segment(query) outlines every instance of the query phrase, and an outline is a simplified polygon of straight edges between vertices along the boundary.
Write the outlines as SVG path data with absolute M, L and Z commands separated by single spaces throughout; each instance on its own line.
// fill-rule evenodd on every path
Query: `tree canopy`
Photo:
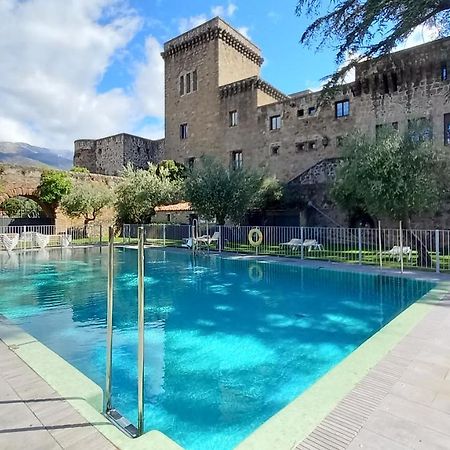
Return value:
M 108 206 L 113 204 L 114 200 L 114 193 L 112 189 L 101 183 L 84 182 L 78 182 L 74 185 L 72 190 L 61 199 L 61 206 L 64 212 L 71 218 L 83 217 L 85 225 L 92 221 L 95 221 L 101 210 Z
M 117 199 L 115 204 L 119 223 L 149 223 L 152 217 L 155 213 L 155 207 L 161 205 L 170 203 L 178 200 L 180 195 L 181 182 L 171 180 L 169 174 L 164 171 L 158 171 L 157 166 L 150 164 L 148 170 L 138 169 L 133 168 L 131 164 L 127 166 L 122 174 L 123 179 L 116 188 Z
M 336 182 L 331 192 L 339 205 L 350 211 L 360 210 L 376 217 L 403 220 L 408 223 L 417 214 L 436 211 L 445 194 L 448 177 L 448 161 L 440 150 L 430 140 L 420 138 L 420 134 L 409 132 L 403 135 L 393 131 L 386 131 L 374 141 L 362 135 L 357 135 L 347 139 L 343 146 L 343 164 L 338 170 Z
M 50 205 L 56 205 L 63 197 L 69 193 L 72 187 L 72 182 L 69 176 L 66 172 L 55 170 L 47 170 L 42 173 L 39 187 L 38 188 L 40 201 Z
M 330 0 L 328 9 L 323 9 L 323 0 L 298 0 L 296 11 L 297 15 L 319 16 L 307 28 L 300 39 L 302 43 L 311 44 L 316 40 L 318 49 L 327 44 L 337 48 L 337 64 L 342 64 L 350 55 L 355 57 L 351 62 L 346 64 L 333 75 L 327 86 L 336 85 L 355 64 L 363 59 L 375 57 L 387 54 L 410 35 L 417 26 L 424 25 L 430 25 L 435 26 L 441 36 L 449 35 L 450 31 L 450 0 Z
M 217 220 L 217 224 L 224 224 L 227 219 L 238 224 L 243 218 L 248 210 L 274 198 L 279 198 L 281 190 L 276 179 L 266 179 L 263 174 L 253 170 L 242 168 L 235 169 L 223 166 L 219 161 L 211 157 L 204 156 L 192 170 L 185 181 L 185 194 L 186 200 L 190 201 L 194 210 L 202 217 L 209 220 Z

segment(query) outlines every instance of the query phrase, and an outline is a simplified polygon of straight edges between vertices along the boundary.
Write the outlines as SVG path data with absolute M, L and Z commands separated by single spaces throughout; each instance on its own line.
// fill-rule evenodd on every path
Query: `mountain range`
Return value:
M 68 150 L 63 150 L 60 151 L 41 147 L 34 146 L 24 143 L 0 142 L 0 163 L 11 164 L 15 164 L 25 166 L 51 167 L 65 170 L 70 169 L 73 165 L 73 161 Z

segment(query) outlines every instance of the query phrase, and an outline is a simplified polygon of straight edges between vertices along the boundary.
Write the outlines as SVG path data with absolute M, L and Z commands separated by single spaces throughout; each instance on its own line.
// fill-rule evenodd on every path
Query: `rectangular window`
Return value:
M 316 108 L 314 107 L 309 107 L 308 110 L 308 115 L 310 115 L 310 116 L 315 114 L 316 110 Z
M 179 86 L 180 90 L 180 96 L 183 96 L 185 92 L 184 83 L 184 76 L 182 76 L 184 75 L 180 76 Z
M 183 140 L 188 138 L 188 124 L 186 123 L 180 125 L 180 139 L 182 139 Z
M 450 146 L 450 113 L 444 115 L 444 144 L 448 146 Z
M 229 126 L 232 127 L 236 127 L 238 124 L 238 112 L 235 110 L 229 112 Z
M 315 141 L 311 141 L 310 143 L 309 141 L 309 150 L 315 150 L 317 147 L 317 145 Z
M 166 221 L 167 219 L 167 222 L 171 222 L 171 215 L 169 212 L 167 215 Z
M 281 128 L 281 116 L 279 115 L 274 116 L 270 117 L 270 130 L 277 130 Z
M 449 79 L 448 74 L 448 70 L 447 63 L 442 63 L 441 68 L 441 80 L 443 81 L 447 81 Z
M 349 116 L 350 112 L 350 101 L 348 100 L 342 100 L 344 101 L 339 101 L 335 103 L 335 117 L 338 118 Z
M 275 156 L 279 155 L 280 145 L 277 144 L 273 144 L 271 147 L 271 154 Z
M 192 74 L 192 89 L 194 92 L 197 91 L 198 87 L 198 83 L 197 70 L 194 70 Z
M 191 91 L 191 74 L 189 73 L 187 74 L 186 75 L 186 92 L 188 95 Z
M 304 117 L 304 109 L 300 109 L 298 110 L 297 111 L 297 117 Z
M 242 151 L 233 151 L 231 155 L 232 157 L 232 167 L 234 170 L 239 169 L 243 167 L 243 156 Z

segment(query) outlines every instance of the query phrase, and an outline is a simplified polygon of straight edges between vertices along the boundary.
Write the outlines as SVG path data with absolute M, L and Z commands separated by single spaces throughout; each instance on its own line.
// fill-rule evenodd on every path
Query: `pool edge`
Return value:
M 140 437 L 135 439 L 130 438 L 111 423 L 102 415 L 103 393 L 101 388 L 77 369 L 28 333 L 5 317 L 0 314 L 0 338 L 16 356 L 22 360 L 107 439 L 114 445 L 122 450 L 142 450 L 146 449 L 159 450 L 182 450 L 182 448 L 168 437 L 159 431 L 151 431 Z
M 337 405 L 369 372 L 386 355 L 426 316 L 436 302 L 441 301 L 450 291 L 450 282 L 446 281 L 440 283 L 372 336 L 303 393 L 270 418 L 239 444 L 234 449 L 239 450 L 290 450 L 294 448 L 308 436 Z

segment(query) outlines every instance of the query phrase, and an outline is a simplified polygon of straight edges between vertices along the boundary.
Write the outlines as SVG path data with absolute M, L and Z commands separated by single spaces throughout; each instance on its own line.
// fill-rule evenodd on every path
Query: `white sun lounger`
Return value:
M 315 250 L 323 250 L 323 245 L 318 243 L 318 241 L 314 239 L 307 239 L 303 241 L 300 239 L 295 238 L 290 240 L 290 241 L 285 243 L 281 243 L 279 247 L 284 246 L 291 248 L 293 250 L 297 250 L 303 247 L 308 249 L 308 251 Z
M 12 251 L 18 244 L 19 240 L 19 234 L 6 234 L 2 233 L 4 234 L 0 234 L 0 244 L 2 244 L 8 252 L 8 253 Z
M 384 254 L 390 256 L 394 257 L 396 256 L 400 262 L 400 258 L 402 251 L 402 250 L 400 246 L 394 246 L 391 250 L 384 252 Z M 408 258 L 408 260 L 411 260 L 412 252 L 411 247 L 407 246 L 403 247 L 403 255 L 406 255 Z

